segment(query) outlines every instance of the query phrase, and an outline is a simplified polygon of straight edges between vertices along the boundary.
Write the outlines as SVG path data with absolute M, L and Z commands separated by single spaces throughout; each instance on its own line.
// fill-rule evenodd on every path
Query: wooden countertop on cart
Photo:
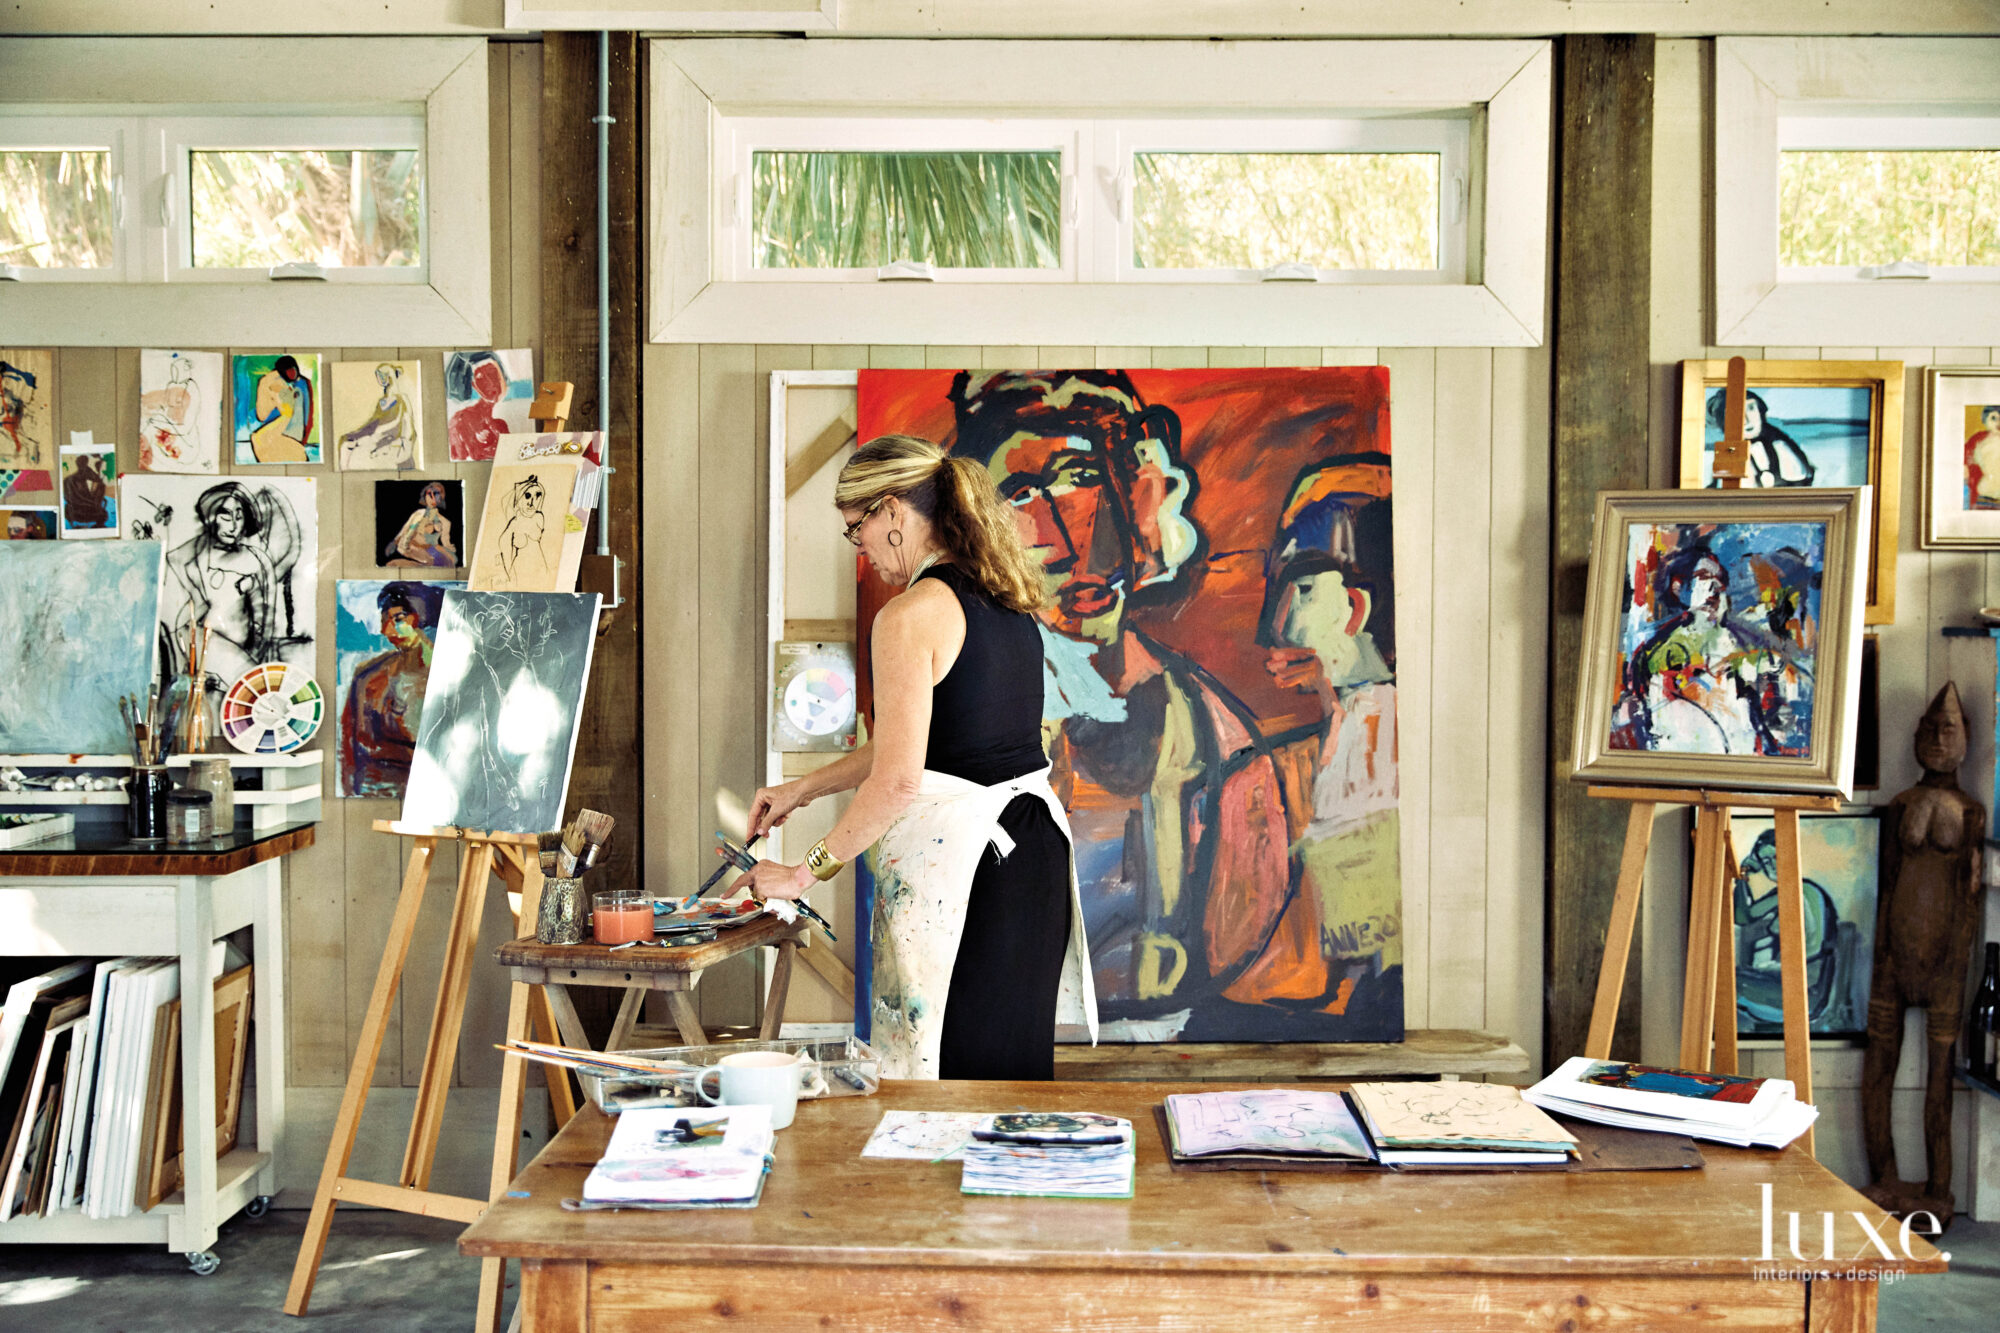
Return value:
M 676 1265 L 709 1263 L 1313 1274 L 1424 1273 L 1714 1275 L 1746 1278 L 1775 1264 L 1794 1270 L 1940 1272 L 1946 1265 L 1934 1247 L 1912 1237 L 1913 1259 L 1883 1260 L 1855 1220 L 1858 1212 L 1895 1248 L 1896 1223 L 1796 1147 L 1779 1152 L 1703 1144 L 1706 1168 L 1692 1171 L 1418 1174 L 1172 1171 L 1151 1110 L 1169 1093 L 1213 1091 L 1213 1083 L 995 1083 L 885 1081 L 878 1096 L 802 1101 L 794 1125 L 778 1135 L 774 1167 L 759 1206 L 750 1210 L 564 1212 L 608 1142 L 611 1118 L 584 1108 L 512 1183 L 525 1197 L 503 1197 L 461 1236 L 460 1251 L 472 1256 Z M 862 1159 L 858 1154 L 884 1111 L 1090 1110 L 1129 1117 L 1137 1132 L 1137 1179 L 1132 1200 L 1007 1198 L 961 1195 L 958 1163 Z M 1834 1215 L 1837 1261 L 1800 1263 L 1785 1254 L 1788 1212 L 1818 1246 L 1823 1212 Z M 1766 1259 L 1762 1185 L 1772 1185 L 1777 1259 Z
M 601 945 L 592 940 L 574 945 L 542 944 L 533 935 L 501 943 L 495 950 L 495 960 L 506 967 L 528 970 L 559 984 L 565 972 L 614 973 L 698 972 L 750 948 L 803 938 L 807 928 L 803 921 L 787 923 L 772 915 L 763 915 L 745 924 L 720 930 L 714 939 L 698 944 L 665 948 L 647 944 L 619 947 Z
M 15 878 L 108 876 L 135 877 L 223 876 L 313 845 L 315 841 L 315 823 L 307 821 L 262 831 L 243 829 L 208 841 L 202 846 L 137 845 L 123 840 L 122 833 L 95 837 L 92 829 L 0 852 L 0 876 Z

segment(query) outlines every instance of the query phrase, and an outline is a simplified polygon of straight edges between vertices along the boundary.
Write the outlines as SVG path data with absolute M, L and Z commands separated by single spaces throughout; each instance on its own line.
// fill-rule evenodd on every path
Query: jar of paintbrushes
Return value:
M 584 877 L 602 856 L 616 820 L 611 816 L 588 810 L 581 810 L 562 833 L 540 834 L 538 847 L 544 882 L 537 919 L 536 937 L 539 943 L 567 945 L 583 943 L 586 919 L 589 915 L 589 897 L 583 889 Z
M 205 620 L 190 628 L 186 652 L 186 672 L 174 681 L 169 691 L 170 741 L 179 753 L 198 754 L 220 746 L 219 704 L 225 683 L 210 678 L 207 665 L 210 630 Z
M 156 687 L 149 690 L 146 700 L 124 695 L 117 701 L 130 743 L 133 773 L 127 788 L 127 834 L 132 842 L 146 844 L 164 842 L 166 835 L 166 798 L 171 786 L 164 762 L 167 721 L 162 715 L 162 702 Z

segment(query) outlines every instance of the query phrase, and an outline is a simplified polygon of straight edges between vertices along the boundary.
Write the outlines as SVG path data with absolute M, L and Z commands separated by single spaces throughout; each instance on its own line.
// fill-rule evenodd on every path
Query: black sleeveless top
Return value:
M 935 685 L 925 767 L 985 786 L 1005 781 L 1047 766 L 1041 735 L 1044 667 L 1040 634 L 1034 615 L 1002 608 L 962 569 L 946 564 L 932 566 L 919 577 L 942 580 L 957 596 L 966 620 L 965 644 L 945 677 Z

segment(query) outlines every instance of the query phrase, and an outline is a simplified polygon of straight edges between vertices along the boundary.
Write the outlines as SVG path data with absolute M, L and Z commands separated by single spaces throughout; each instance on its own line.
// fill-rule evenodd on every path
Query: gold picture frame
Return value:
M 1853 391 L 1865 391 L 1869 399 L 1865 437 L 1854 417 L 1786 416 L 1776 406 L 1761 414 L 1803 453 L 1808 449 L 1820 457 L 1808 469 L 1812 486 L 1840 488 L 1865 485 L 1872 488 L 1871 564 L 1865 586 L 1867 625 L 1894 623 L 1897 549 L 1899 541 L 1904 362 L 1897 361 L 1754 361 L 1746 361 L 1746 384 L 1751 393 L 1774 390 L 1810 413 L 1812 396 L 1824 396 L 1831 407 L 1852 405 Z M 1706 466 L 1715 429 L 1709 403 L 1727 385 L 1728 361 L 1718 359 L 1681 362 L 1681 421 L 1678 486 L 1688 490 L 1709 487 Z M 1801 486 L 1795 458 L 1779 444 L 1780 479 L 1746 477 L 1745 488 L 1790 489 Z M 1756 406 L 1746 403 L 1746 436 Z M 1758 468 L 1758 451 L 1752 439 L 1752 470 Z M 1811 435 L 1804 442 L 1793 437 L 1809 433 L 1797 424 L 1802 418 Z M 1795 466 L 1788 474 L 1781 471 L 1787 462 Z M 1756 401 L 1778 396 L 1767 392 Z
M 1603 492 L 1599 495 L 1586 601 L 1571 777 L 1581 781 L 1850 796 L 1855 761 L 1864 611 L 1860 573 L 1867 555 L 1870 494 L 1863 488 Z
M 1927 549 L 2000 548 L 2000 505 L 1989 492 L 1986 505 L 1974 504 L 1973 488 L 1979 487 L 1985 468 L 1975 475 L 1973 454 L 1992 431 L 1983 419 L 1989 410 L 2000 407 L 2000 366 L 1931 366 L 1924 371 L 1921 545 Z

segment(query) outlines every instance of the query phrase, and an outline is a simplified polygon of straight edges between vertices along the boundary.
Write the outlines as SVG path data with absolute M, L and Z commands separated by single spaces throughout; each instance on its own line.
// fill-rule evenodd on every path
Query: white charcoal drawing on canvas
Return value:
M 420 728 L 402 813 L 406 824 L 529 833 L 559 828 L 595 635 L 599 598 L 593 594 L 450 591 L 444 597 Z

